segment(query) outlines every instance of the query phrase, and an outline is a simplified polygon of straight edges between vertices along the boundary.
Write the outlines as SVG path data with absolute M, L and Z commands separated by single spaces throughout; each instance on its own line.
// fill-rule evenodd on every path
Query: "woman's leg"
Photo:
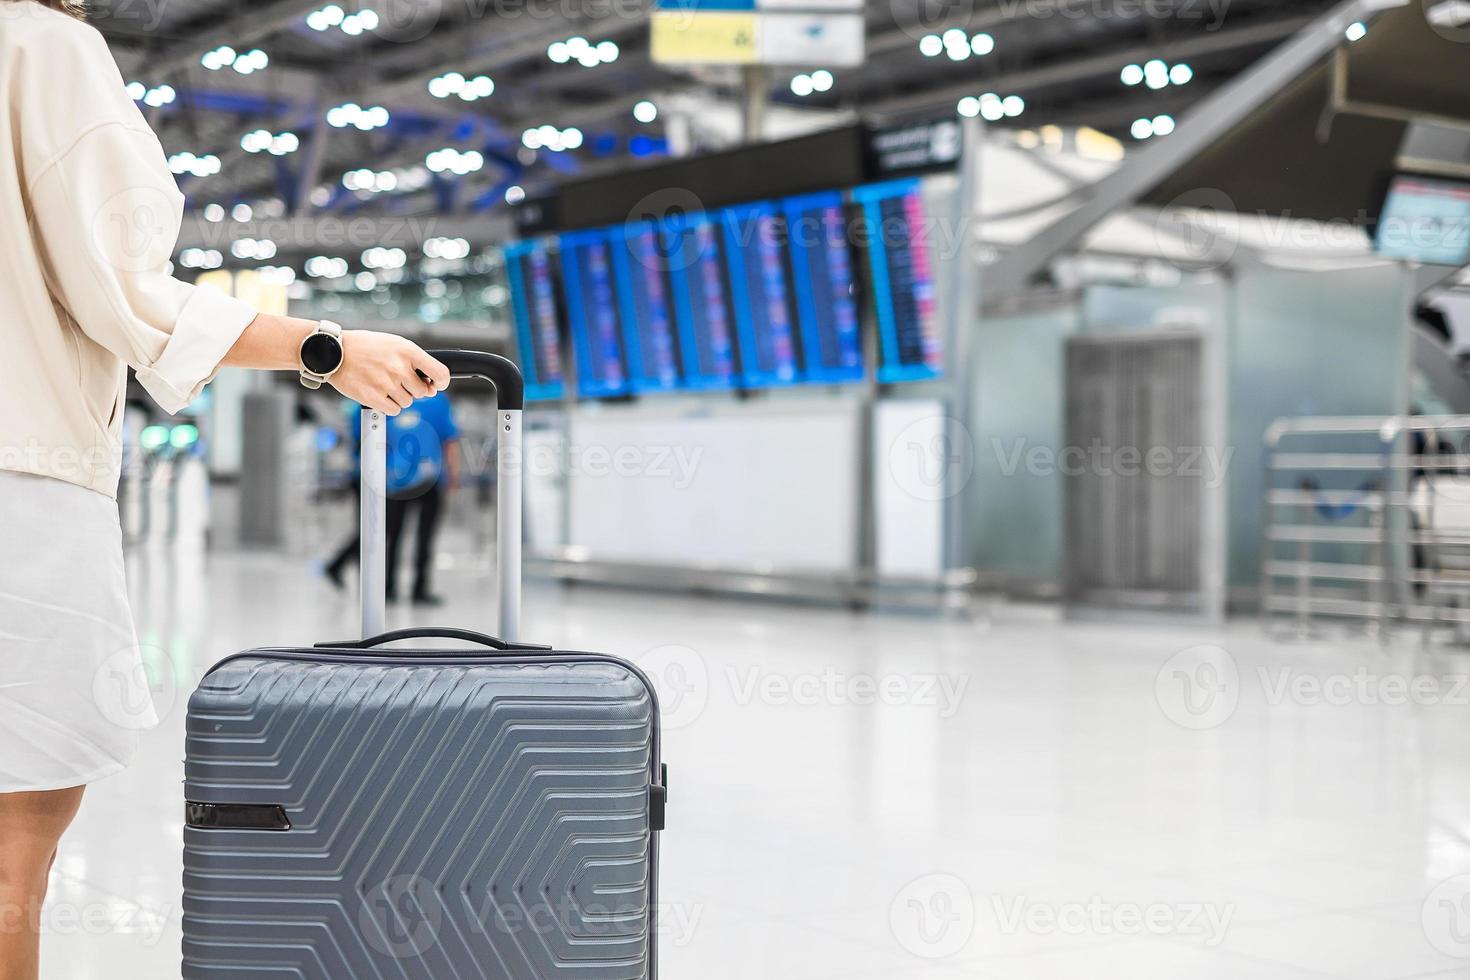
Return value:
M 84 786 L 59 791 L 0 794 L 0 980 L 38 980 L 39 974 L 40 915 L 48 878 L 60 838 L 75 817 L 83 795 Z

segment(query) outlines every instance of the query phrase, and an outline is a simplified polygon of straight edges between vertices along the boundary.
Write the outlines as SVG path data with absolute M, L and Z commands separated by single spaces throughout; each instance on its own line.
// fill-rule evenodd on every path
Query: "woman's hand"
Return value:
M 367 407 L 395 416 L 416 398 L 427 397 L 450 386 L 449 370 L 411 341 L 398 335 L 347 329 L 342 333 L 343 363 L 328 382 L 343 395 Z M 300 350 L 304 340 L 318 329 L 318 322 L 261 313 L 244 331 L 221 363 L 225 365 L 261 370 L 301 370 Z
M 393 334 L 359 330 L 343 330 L 343 365 L 327 380 L 338 392 L 364 406 L 394 417 L 417 398 L 426 398 L 448 387 L 451 379 L 447 367 L 407 339 Z

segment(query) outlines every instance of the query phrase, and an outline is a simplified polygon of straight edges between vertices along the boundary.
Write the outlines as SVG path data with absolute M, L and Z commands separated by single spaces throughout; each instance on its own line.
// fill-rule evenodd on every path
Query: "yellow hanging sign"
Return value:
M 758 15 L 752 12 L 697 12 L 671 10 L 652 13 L 651 56 L 654 63 L 677 64 L 755 64 L 758 59 Z

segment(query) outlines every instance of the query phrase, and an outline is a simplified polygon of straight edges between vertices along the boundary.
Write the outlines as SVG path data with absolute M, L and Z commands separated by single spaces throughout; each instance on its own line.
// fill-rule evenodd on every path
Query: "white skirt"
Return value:
M 136 752 L 139 732 L 158 724 L 142 655 L 137 642 L 125 587 L 119 514 L 115 499 L 56 479 L 0 470 L 0 793 L 59 789 L 91 783 L 126 768 Z

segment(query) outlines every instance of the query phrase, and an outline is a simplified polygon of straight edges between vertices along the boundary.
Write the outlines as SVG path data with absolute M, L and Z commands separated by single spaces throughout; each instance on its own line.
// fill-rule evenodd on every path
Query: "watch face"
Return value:
M 328 334 L 316 333 L 307 338 L 301 349 L 302 364 L 309 372 L 319 375 L 328 375 L 335 371 L 341 364 L 343 354 L 340 340 Z

